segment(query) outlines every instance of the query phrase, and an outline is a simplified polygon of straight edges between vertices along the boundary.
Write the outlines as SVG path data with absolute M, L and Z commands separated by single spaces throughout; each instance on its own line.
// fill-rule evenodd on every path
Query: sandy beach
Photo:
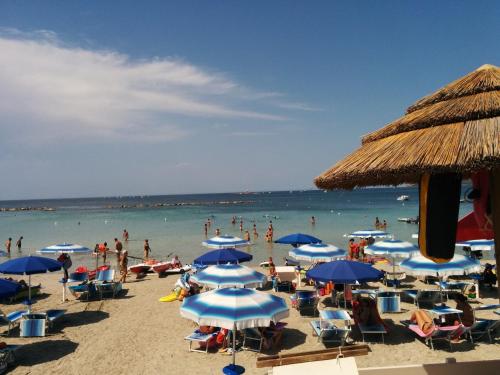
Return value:
M 194 330 L 195 324 L 179 315 L 180 302 L 162 303 L 157 299 L 169 293 L 177 279 L 175 275 L 160 279 L 154 273 L 141 280 L 130 279 L 125 285 L 126 292 L 116 299 L 86 302 L 77 301 L 70 295 L 70 300 L 63 304 L 61 298 L 60 273 L 33 276 L 33 283 L 43 283 L 43 294 L 34 306 L 34 312 L 50 308 L 63 308 L 68 310 L 66 315 L 45 338 L 19 339 L 19 332 L 16 328 L 9 337 L 2 338 L 8 343 L 24 345 L 17 353 L 17 366 L 11 369 L 11 374 L 91 374 L 95 373 L 118 374 L 122 373 L 137 374 L 143 373 L 154 374 L 172 373 L 207 374 L 220 374 L 221 370 L 230 360 L 230 356 L 219 353 L 202 354 L 188 351 L 188 344 L 183 338 Z M 460 361 L 498 359 L 500 355 L 500 341 L 493 344 L 482 341 L 473 345 L 466 340 L 454 345 L 453 351 L 449 351 L 447 344 L 442 344 L 435 350 L 431 350 L 418 340 L 398 322 L 403 319 L 408 319 L 414 306 L 408 303 L 402 303 L 403 313 L 382 315 L 390 330 L 383 345 L 378 338 L 374 338 L 369 355 L 355 358 L 359 368 L 426 363 L 441 363 L 450 358 Z M 313 317 L 301 317 L 297 311 L 291 308 L 287 327 L 285 331 L 281 353 L 290 353 L 324 348 L 311 333 L 309 322 Z M 237 362 L 245 367 L 248 374 L 266 374 L 267 369 L 257 369 L 255 364 L 258 353 L 240 350 L 237 354 Z M 19 305 L 3 305 L 5 313 L 24 307 Z M 491 311 L 480 312 L 480 317 L 496 318 Z M 482 298 L 480 303 L 497 303 L 494 298 Z M 289 303 L 288 293 L 277 293 Z M 354 337 L 358 342 L 362 339 L 354 329 Z

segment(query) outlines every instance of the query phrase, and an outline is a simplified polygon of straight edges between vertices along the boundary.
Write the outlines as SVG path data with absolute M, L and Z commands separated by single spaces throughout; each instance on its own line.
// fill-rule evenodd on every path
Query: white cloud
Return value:
M 177 139 L 190 134 L 191 130 L 185 126 L 186 118 L 199 119 L 207 118 L 281 121 L 287 119 L 275 106 L 273 111 L 266 102 L 264 110 L 255 110 L 255 102 L 283 96 L 274 92 L 256 92 L 241 86 L 223 74 L 206 70 L 179 59 L 167 58 L 136 61 L 125 55 L 111 51 L 91 50 L 67 45 L 58 40 L 57 35 L 49 31 L 27 34 L 14 29 L 4 30 L 0 35 L 0 114 L 3 119 L 0 136 L 12 138 L 19 137 L 26 141 L 51 142 L 55 140 L 108 139 L 124 140 L 131 139 L 149 142 Z

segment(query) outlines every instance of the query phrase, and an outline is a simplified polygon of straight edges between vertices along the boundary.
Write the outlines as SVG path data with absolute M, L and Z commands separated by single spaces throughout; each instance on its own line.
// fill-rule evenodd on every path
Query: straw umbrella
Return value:
M 496 262 L 500 265 L 500 68 L 492 65 L 483 65 L 478 69 L 423 98 L 408 108 L 405 115 L 382 128 L 363 137 L 361 147 L 316 178 L 315 183 L 320 189 L 331 189 L 338 188 L 351 189 L 358 186 L 417 183 L 424 173 L 436 174 L 449 172 L 460 173 L 466 178 L 474 171 L 487 170 L 490 174 L 493 219 L 496 245 Z

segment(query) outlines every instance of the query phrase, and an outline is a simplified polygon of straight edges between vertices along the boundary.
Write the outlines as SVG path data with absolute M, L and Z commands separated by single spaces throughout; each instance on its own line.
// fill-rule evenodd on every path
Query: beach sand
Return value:
M 179 313 L 180 302 L 162 303 L 157 299 L 169 293 L 177 279 L 176 275 L 160 278 L 154 274 L 148 275 L 145 279 L 137 281 L 132 278 L 125 285 L 127 292 L 119 298 L 90 302 L 76 302 L 70 294 L 70 302 L 61 303 L 61 286 L 58 282 L 61 274 L 33 275 L 33 284 L 41 282 L 47 295 L 37 300 L 33 310 L 38 311 L 50 308 L 67 308 L 67 314 L 46 337 L 21 339 L 17 329 L 8 337 L 1 338 L 8 343 L 24 345 L 17 353 L 17 366 L 11 370 L 11 374 L 144 374 L 220 374 L 222 368 L 230 362 L 231 356 L 218 353 L 202 354 L 188 351 L 188 344 L 183 338 L 195 329 L 195 323 L 181 317 Z M 384 344 L 380 344 L 380 338 L 372 338 L 377 343 L 370 343 L 371 354 L 355 358 L 359 368 L 369 367 L 426 363 L 441 363 L 450 358 L 462 361 L 498 359 L 500 355 L 500 340 L 491 345 L 483 340 L 473 346 L 465 341 L 454 345 L 453 351 L 449 351 L 447 343 L 443 343 L 434 351 L 427 347 L 399 324 L 400 320 L 409 318 L 414 306 L 403 302 L 402 307 L 408 311 L 398 314 L 384 314 L 383 318 L 389 322 L 390 331 Z M 282 354 L 324 348 L 311 333 L 309 322 L 313 317 L 301 317 L 295 309 L 291 309 L 287 328 L 284 332 Z M 239 351 L 236 356 L 237 363 L 244 366 L 247 374 L 266 374 L 268 369 L 257 369 L 255 365 L 258 354 L 250 351 Z M 2 305 L 5 313 L 24 307 L 20 305 Z M 493 318 L 497 317 L 490 311 L 482 311 L 478 316 Z M 496 303 L 496 299 L 481 299 L 481 303 Z M 289 304 L 289 296 L 285 293 L 276 293 L 285 298 Z M 356 332 L 354 338 L 361 340 Z

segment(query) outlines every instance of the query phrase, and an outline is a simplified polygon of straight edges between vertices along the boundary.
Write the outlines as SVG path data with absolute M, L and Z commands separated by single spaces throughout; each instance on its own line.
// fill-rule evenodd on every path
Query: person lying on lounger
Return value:
M 434 322 L 432 318 L 427 311 L 423 310 L 417 310 L 412 313 L 410 320 L 412 323 L 417 324 L 421 331 L 426 335 L 430 333 L 434 330 L 435 326 Z

